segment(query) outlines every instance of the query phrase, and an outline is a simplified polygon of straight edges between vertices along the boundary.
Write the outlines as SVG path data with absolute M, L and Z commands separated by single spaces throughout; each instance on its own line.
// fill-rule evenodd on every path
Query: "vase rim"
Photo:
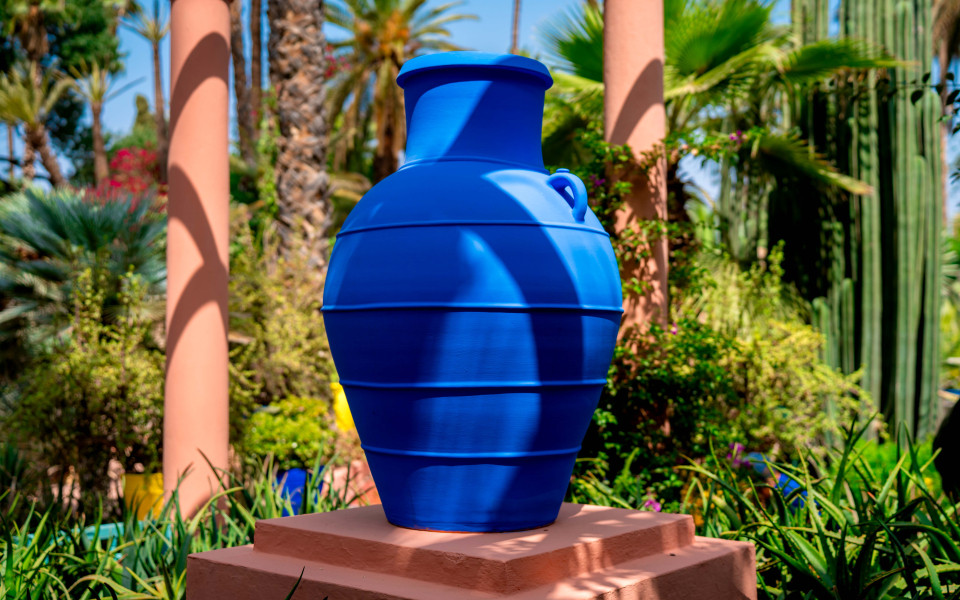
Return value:
M 453 68 L 458 69 L 478 67 L 489 69 L 500 69 L 532 75 L 541 81 L 546 89 L 552 86 L 553 80 L 546 66 L 536 60 L 522 56 L 510 54 L 500 54 L 469 51 L 451 51 L 425 55 L 414 58 L 406 62 L 401 69 L 397 77 L 397 83 L 401 88 L 410 76 L 427 71 Z

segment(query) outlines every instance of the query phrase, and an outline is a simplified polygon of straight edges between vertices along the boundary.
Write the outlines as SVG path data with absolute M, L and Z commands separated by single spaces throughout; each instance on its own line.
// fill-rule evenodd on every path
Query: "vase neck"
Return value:
M 444 160 L 485 160 L 515 164 L 527 168 L 544 170 L 541 146 L 541 134 L 545 88 L 543 77 L 524 72 L 470 65 L 412 73 L 400 82 L 404 89 L 407 130 L 406 165 L 419 161 Z

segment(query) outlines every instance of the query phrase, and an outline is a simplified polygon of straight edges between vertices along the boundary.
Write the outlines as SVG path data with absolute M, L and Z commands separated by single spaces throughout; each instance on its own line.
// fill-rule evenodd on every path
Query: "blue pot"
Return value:
M 323 313 L 330 346 L 388 520 L 402 527 L 448 531 L 510 531 L 544 526 L 556 520 L 579 448 L 604 384 L 622 314 L 619 272 L 608 236 L 588 206 L 584 183 L 566 171 L 550 175 L 543 166 L 540 144 L 543 99 L 552 79 L 543 64 L 520 56 L 454 52 L 415 58 L 403 66 L 397 81 L 405 91 L 408 130 L 406 164 L 367 193 L 339 232 L 327 273 Z
M 289 498 L 291 505 L 292 513 L 285 508 L 283 509 L 282 516 L 287 516 L 300 514 L 303 501 L 303 493 L 310 478 L 310 474 L 307 470 L 300 468 L 294 468 L 287 470 L 278 472 L 276 476 L 276 485 L 280 490 L 283 497 Z M 322 479 L 318 479 L 317 489 L 322 489 Z

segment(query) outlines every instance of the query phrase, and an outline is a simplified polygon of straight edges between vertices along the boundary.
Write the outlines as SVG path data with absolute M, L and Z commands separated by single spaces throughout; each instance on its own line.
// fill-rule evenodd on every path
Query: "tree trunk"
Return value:
M 51 184 L 56 188 L 66 186 L 67 183 L 62 174 L 59 164 L 48 143 L 46 129 L 41 125 L 35 126 L 27 126 L 26 129 L 28 142 L 36 149 L 40 156 L 41 162 L 48 173 Z
M 241 2 L 232 2 L 230 6 L 231 26 L 231 50 L 233 66 L 239 146 L 241 156 L 246 164 L 252 167 L 256 164 L 253 142 L 253 116 L 246 76 L 246 66 L 242 33 Z
M 327 234 L 332 215 L 328 194 L 329 182 L 326 166 L 327 125 L 325 107 L 325 41 L 322 30 L 323 18 L 323 2 L 316 0 L 273 0 L 267 5 L 270 25 L 269 50 L 269 73 L 276 95 L 277 117 L 280 133 L 277 141 L 278 153 L 275 170 L 277 183 L 278 221 L 285 253 L 290 251 L 289 241 L 291 229 L 302 229 L 311 265 L 325 269 L 327 254 Z
M 29 185 L 35 177 L 35 166 L 36 154 L 35 149 L 28 136 L 24 135 L 24 150 L 21 165 L 21 175 L 25 185 Z
M 259 132 L 262 115 L 262 35 L 261 31 L 262 13 L 262 5 L 261 0 L 251 0 L 251 8 L 249 25 L 252 44 L 251 53 L 251 97 L 253 120 L 253 144 L 255 148 L 259 137 Z
M 102 104 L 98 103 L 91 103 L 92 119 L 92 130 L 94 161 L 94 175 L 95 183 L 98 185 L 109 177 L 107 157 L 101 122 Z
M 404 114 L 401 106 L 396 106 L 400 100 L 396 95 L 388 91 L 380 100 L 376 108 L 376 118 L 377 144 L 374 155 L 372 167 L 373 182 L 376 183 L 395 172 L 399 166 L 398 153 L 402 136 L 399 125 L 396 121 L 396 116 Z
M 384 120 L 382 126 L 378 126 L 378 141 L 373 160 L 372 169 L 373 183 L 376 183 L 395 172 L 398 167 L 398 158 L 392 151 L 393 140 L 395 136 L 392 125 L 389 120 Z
M 159 41 L 152 43 L 154 73 L 155 111 L 157 146 L 157 155 L 160 173 L 160 184 L 167 184 L 167 161 L 169 142 L 168 143 L 166 112 L 162 85 Z
M 510 51 L 511 54 L 518 54 L 518 34 L 521 4 L 521 0 L 514 0 L 514 7 L 511 44 Z

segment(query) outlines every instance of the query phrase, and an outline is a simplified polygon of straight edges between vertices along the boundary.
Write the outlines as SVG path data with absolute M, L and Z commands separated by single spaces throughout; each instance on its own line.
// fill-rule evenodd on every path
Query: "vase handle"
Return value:
M 587 191 L 585 185 L 579 177 L 569 172 L 569 169 L 558 169 L 555 173 L 547 178 L 547 183 L 557 191 L 567 202 L 571 207 L 573 215 L 576 221 L 584 222 L 588 201 Z M 572 192 L 572 197 L 565 189 L 569 187 Z

